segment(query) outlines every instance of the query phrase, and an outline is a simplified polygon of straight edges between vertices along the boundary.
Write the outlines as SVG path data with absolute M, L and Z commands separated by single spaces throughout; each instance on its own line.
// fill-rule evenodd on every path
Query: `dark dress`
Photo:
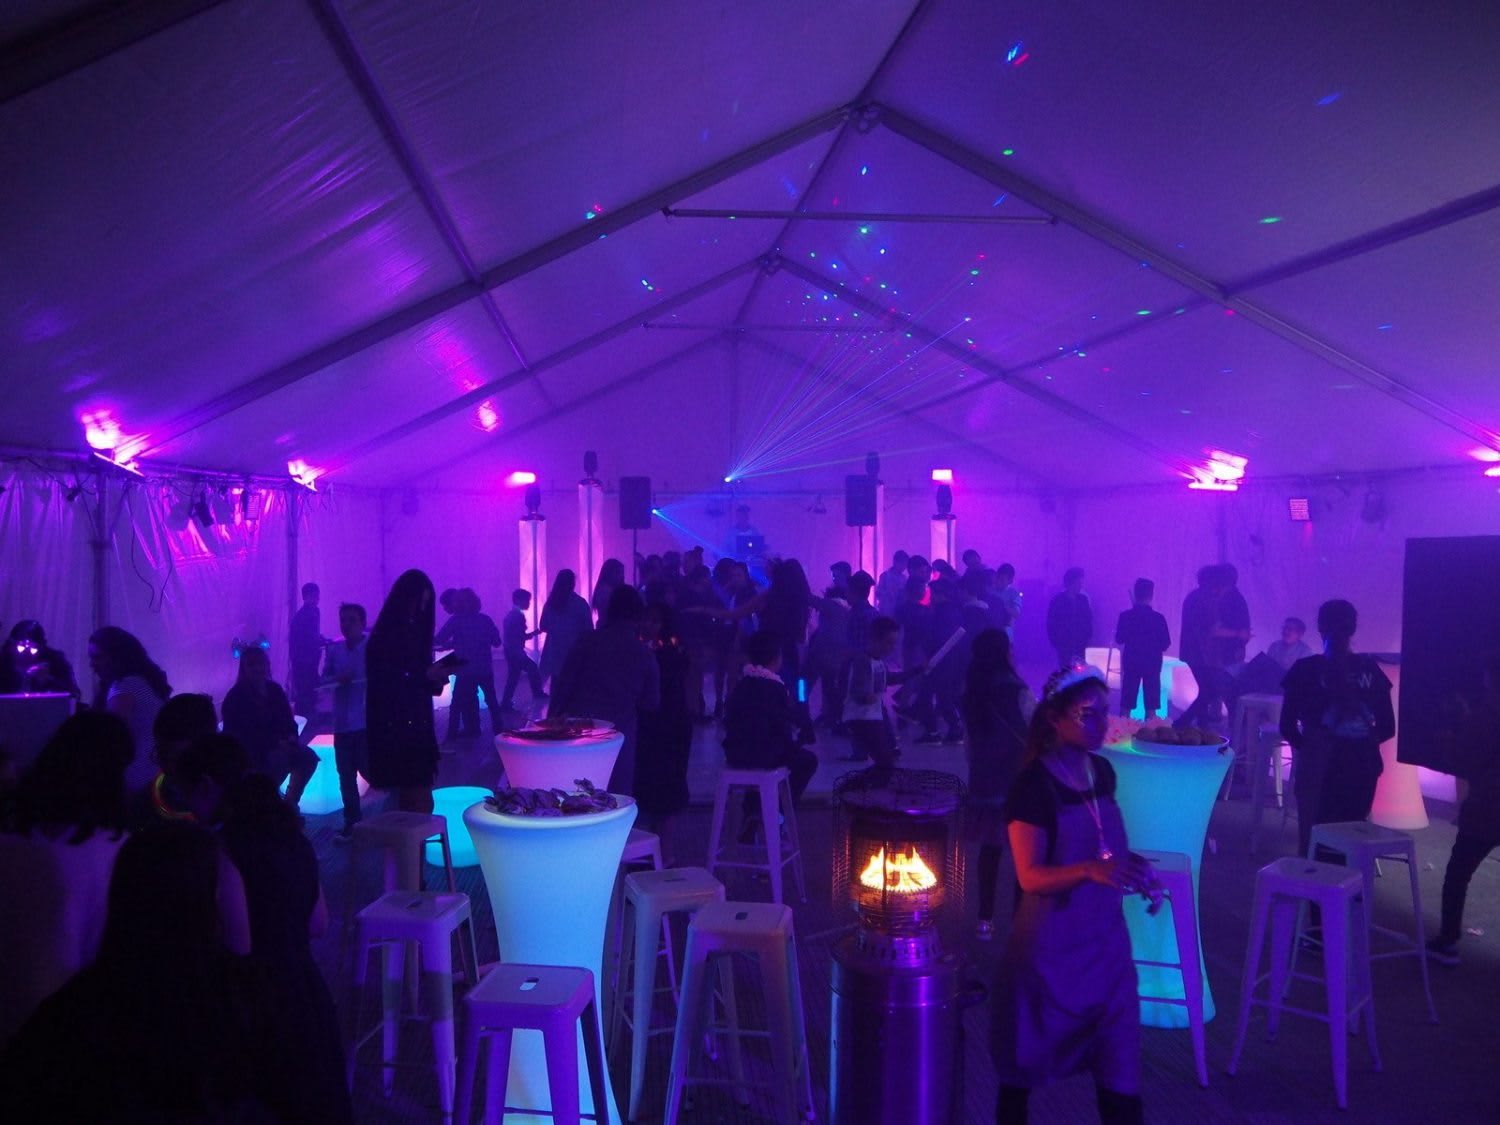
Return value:
M 279 783 L 290 771 L 292 760 L 291 744 L 296 742 L 298 733 L 290 702 L 280 685 L 268 680 L 259 694 L 246 683 L 237 683 L 227 692 L 222 705 L 223 731 L 237 740 L 246 752 L 253 771 L 267 775 Z
M 549 716 L 608 719 L 623 736 L 623 744 L 608 783 L 609 791 L 632 795 L 635 777 L 635 763 L 639 713 L 657 709 L 661 697 L 657 662 L 641 641 L 635 622 L 608 623 L 578 639 L 553 684 Z M 603 779 L 590 779 L 598 786 Z
M 409 638 L 385 637 L 373 632 L 367 643 L 366 725 L 368 741 L 368 780 L 375 788 L 390 789 L 428 786 L 436 775 L 439 753 L 434 723 L 433 697 L 441 692 L 442 684 L 429 681 L 430 654 L 421 643 L 413 645 Z
M 683 811 L 689 800 L 687 773 L 692 741 L 692 717 L 688 700 L 690 659 L 683 645 L 674 637 L 654 648 L 660 680 L 660 705 L 658 709 L 640 713 L 634 791 L 643 818 L 656 821 Z
M 1091 1073 L 1100 1085 L 1126 1095 L 1139 1090 L 1140 1029 L 1136 974 L 1119 891 L 1090 881 L 1058 895 L 1020 894 L 1009 937 L 998 968 L 992 1002 L 992 1055 L 1002 1084 L 1032 1088 L 1079 1073 Z M 1115 773 L 1107 761 L 1092 754 L 1093 794 L 1102 824 L 1097 827 L 1081 793 L 1060 784 L 1041 761 L 1033 761 L 1018 775 L 1007 805 L 1007 819 L 1043 827 L 1048 833 L 1047 864 L 1062 866 L 1098 857 L 1101 830 L 1108 848 L 1120 855 L 1128 848 L 1122 818 L 1114 798 Z
M 247 829 L 231 824 L 224 830 L 224 845 L 243 878 L 252 937 L 251 961 L 262 996 L 277 1014 L 278 1034 L 287 1057 L 287 1080 L 297 1096 L 296 1115 L 287 1119 L 314 1125 L 337 1125 L 354 1121 L 346 1083 L 340 1030 L 331 993 L 310 949 L 309 922 L 318 898 L 318 864 L 312 844 L 297 830 Z

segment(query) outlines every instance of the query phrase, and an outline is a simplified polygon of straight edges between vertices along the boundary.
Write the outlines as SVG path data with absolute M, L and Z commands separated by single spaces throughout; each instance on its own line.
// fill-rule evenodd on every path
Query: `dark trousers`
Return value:
M 1299 855 L 1307 856 L 1312 827 L 1317 824 L 1365 820 L 1369 816 L 1383 763 L 1377 745 L 1362 743 L 1336 742 L 1313 731 L 1294 752 L 1295 793 L 1298 821 Z
M 1154 663 L 1121 662 L 1121 716 L 1128 716 L 1133 708 L 1138 692 L 1143 692 L 1146 717 L 1151 717 L 1159 710 L 1161 699 L 1161 679 L 1162 661 L 1159 657 Z
M 1441 924 L 1438 940 L 1446 944 L 1456 942 L 1462 934 L 1462 919 L 1468 886 L 1477 869 L 1493 849 L 1500 846 L 1500 839 L 1490 839 L 1465 833 L 1461 829 L 1457 835 L 1449 858 L 1443 882 Z
M 291 695 L 295 713 L 308 719 L 310 725 L 316 716 L 318 705 L 318 690 L 320 682 L 319 666 L 315 658 L 311 663 L 294 663 L 291 668 Z
M 1190 663 L 1189 667 L 1197 683 L 1197 693 L 1192 703 L 1175 721 L 1174 726 L 1181 727 L 1208 720 L 1217 714 L 1218 707 L 1225 699 L 1229 678 L 1228 674 L 1223 668 L 1199 663 Z
M 493 667 L 482 667 L 476 672 L 457 672 L 454 682 L 447 737 L 451 739 L 457 735 L 477 736 L 482 734 L 479 712 L 479 700 L 482 695 L 491 716 L 492 733 L 498 733 L 497 716 L 498 712 Z
M 542 695 L 542 686 L 538 666 L 524 650 L 518 653 L 507 652 L 505 657 L 507 668 L 507 675 L 500 710 L 509 710 L 513 705 L 515 690 L 523 673 L 526 675 L 533 698 Z
M 789 640 L 782 643 L 782 663 L 779 675 L 789 694 L 792 704 L 793 714 L 798 726 L 799 734 L 803 741 L 813 741 L 813 730 L 810 709 L 805 698 L 810 686 L 802 682 L 801 652 L 798 644 Z
M 343 807 L 344 828 L 348 830 L 361 819 L 361 801 L 358 789 L 358 772 L 365 767 L 367 756 L 367 732 L 363 729 L 355 731 L 334 732 L 335 761 Z

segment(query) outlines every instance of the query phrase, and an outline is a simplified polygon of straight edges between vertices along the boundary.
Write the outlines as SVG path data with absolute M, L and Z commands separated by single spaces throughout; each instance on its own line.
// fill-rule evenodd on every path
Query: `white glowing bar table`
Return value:
M 527 738 L 516 732 L 506 732 L 496 736 L 495 744 L 504 769 L 506 784 L 520 788 L 557 788 L 572 792 L 578 780 L 586 779 L 602 790 L 607 786 L 618 755 L 623 745 L 623 735 L 616 730 L 595 730 L 582 736 L 566 739 Z
M 594 974 L 597 1010 L 604 1011 L 600 991 L 606 918 L 619 863 L 637 811 L 633 799 L 617 795 L 618 809 L 576 816 L 542 817 L 518 816 L 495 813 L 481 803 L 467 809 L 463 818 L 474 842 L 490 899 L 502 962 L 585 967 Z M 550 1109 L 545 1053 L 540 1032 L 523 1030 L 514 1033 L 506 1101 L 510 1105 L 533 1109 Z M 581 1031 L 578 1038 L 580 1107 L 584 1114 L 594 1112 Z M 622 1121 L 610 1090 L 610 1103 L 598 1120 L 613 1124 Z M 507 1113 L 506 1125 L 551 1120 L 530 1114 Z
M 343 805 L 335 757 L 334 734 L 324 733 L 313 737 L 307 745 L 316 753 L 319 763 L 299 802 L 300 812 L 312 815 L 324 815 L 342 810 Z M 369 784 L 362 775 L 357 775 L 357 787 L 361 798 L 368 792 Z M 285 793 L 291 781 L 289 776 L 281 785 L 281 792 Z
M 1178 851 L 1192 860 L 1196 924 L 1201 897 L 1198 892 L 1203 846 L 1215 799 L 1233 759 L 1217 747 L 1169 746 L 1144 750 L 1128 742 L 1107 745 L 1100 751 L 1117 772 L 1117 797 L 1131 850 Z M 1148 961 L 1178 962 L 1177 941 L 1168 909 L 1148 916 L 1145 902 L 1138 894 L 1125 898 L 1124 911 L 1135 958 Z M 1185 997 L 1179 970 L 1138 966 L 1142 994 L 1173 998 Z M 1142 1001 L 1141 1023 L 1156 1027 L 1187 1027 L 1186 1007 Z M 1200 969 L 1203 979 L 1204 1022 L 1212 1019 L 1215 1011 L 1203 957 L 1200 926 Z

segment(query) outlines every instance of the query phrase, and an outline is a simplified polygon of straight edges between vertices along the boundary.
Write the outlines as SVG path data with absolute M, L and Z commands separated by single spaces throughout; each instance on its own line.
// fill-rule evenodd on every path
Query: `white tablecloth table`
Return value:
M 623 743 L 623 736 L 615 730 L 605 730 L 566 740 L 535 740 L 521 737 L 513 731 L 496 735 L 495 743 L 509 786 L 524 788 L 556 788 L 573 791 L 577 780 L 588 779 L 598 790 L 606 787 Z

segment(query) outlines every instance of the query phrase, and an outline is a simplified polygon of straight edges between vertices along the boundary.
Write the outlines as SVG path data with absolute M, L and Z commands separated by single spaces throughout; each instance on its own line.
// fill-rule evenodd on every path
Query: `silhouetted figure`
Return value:
M 118 626 L 103 626 L 89 638 L 89 663 L 100 685 L 92 706 L 114 712 L 130 727 L 136 755 L 126 772 L 127 796 L 132 797 L 151 784 L 157 773 L 153 727 L 158 711 L 173 692 L 165 674 L 149 657 L 140 640 Z
M 502 713 L 514 710 L 514 693 L 522 675 L 526 676 L 533 701 L 543 698 L 541 677 L 536 664 L 526 649 L 527 642 L 537 634 L 527 630 L 527 614 L 531 605 L 531 593 L 523 589 L 516 589 L 512 595 L 512 606 L 503 619 L 503 650 L 507 671 L 503 695 L 499 709 Z
M 668 606 L 647 605 L 641 635 L 656 661 L 660 687 L 659 707 L 639 713 L 639 738 L 633 791 L 640 809 L 639 826 L 656 833 L 665 843 L 668 823 L 687 806 L 689 799 L 687 776 L 692 740 L 691 694 L 696 690 L 690 679 L 691 661 L 675 627 L 676 617 Z
M 640 594 L 631 586 L 620 586 L 611 596 L 604 625 L 579 639 L 555 681 L 548 715 L 601 718 L 612 723 L 625 739 L 608 782 L 609 792 L 631 794 L 634 785 L 639 712 L 655 710 L 660 704 L 660 681 L 657 661 L 639 637 L 644 608 Z M 603 780 L 590 778 L 598 786 Z
M 366 648 L 367 685 L 366 712 L 369 764 L 368 780 L 374 787 L 393 790 L 398 810 L 432 812 L 432 786 L 440 757 L 434 727 L 433 703 L 447 677 L 447 667 L 432 662 L 434 630 L 434 588 L 425 573 L 415 569 L 406 571 L 396 580 L 377 618 Z
M 1132 591 L 1133 605 L 1119 615 L 1114 639 L 1121 652 L 1121 681 L 1120 714 L 1127 716 L 1132 712 L 1138 693 L 1143 695 L 1145 716 L 1150 717 L 1159 711 L 1161 703 L 1161 675 L 1164 655 L 1171 642 L 1168 624 L 1164 616 L 1152 608 L 1155 582 L 1142 578 L 1135 581 Z
M 1053 597 L 1049 605 L 1046 625 L 1048 638 L 1056 653 L 1059 667 L 1070 667 L 1084 663 L 1084 651 L 1092 639 L 1093 627 L 1092 608 L 1089 598 L 1083 591 L 1084 572 L 1082 568 L 1072 566 L 1063 575 L 1063 590 Z
M 291 688 L 291 698 L 296 713 L 312 721 L 317 713 L 317 695 L 323 643 L 320 624 L 320 589 L 316 583 L 308 582 L 301 587 L 302 604 L 292 616 L 289 634 L 289 669 Z
M 1373 657 L 1352 652 L 1351 641 L 1357 626 L 1357 612 L 1350 602 L 1338 598 L 1321 605 L 1316 623 L 1325 643 L 1325 654 L 1299 660 L 1286 675 L 1280 723 L 1281 733 L 1294 750 L 1299 854 L 1306 855 L 1312 826 L 1322 823 L 1365 820 L 1369 815 L 1383 762 L 1378 746 L 1396 733 L 1390 682 Z
M 476 737 L 482 734 L 480 719 L 480 695 L 491 715 L 492 733 L 498 733 L 498 713 L 506 707 L 497 705 L 493 664 L 493 648 L 501 644 L 501 634 L 492 618 L 482 612 L 482 603 L 476 592 L 466 587 L 456 592 L 453 600 L 454 612 L 435 636 L 435 647 L 451 649 L 458 662 L 455 667 L 447 741 L 451 741 L 456 737 Z
M 323 678 L 325 685 L 333 685 L 333 737 L 343 813 L 343 826 L 334 839 L 345 842 L 352 840 L 352 828 L 362 817 L 361 798 L 358 787 L 359 773 L 366 768 L 368 753 L 366 718 L 367 659 L 366 612 L 362 605 L 346 603 L 339 606 L 340 639 L 326 646 Z
M 606 623 L 609 603 L 615 590 L 627 584 L 623 562 L 617 559 L 610 558 L 605 560 L 601 566 L 595 585 L 591 606 L 596 615 L 596 626 L 601 627 Z
M 593 629 L 593 617 L 588 603 L 576 590 L 576 576 L 573 570 L 563 569 L 558 572 L 546 601 L 543 605 L 538 630 L 545 635 L 539 674 L 545 686 L 560 672 L 568 654 L 579 638 Z
M 268 652 L 256 645 L 243 650 L 240 658 L 238 678 L 225 697 L 222 708 L 224 733 L 237 739 L 248 755 L 253 770 L 267 776 L 278 786 L 290 775 L 286 797 L 295 806 L 319 764 L 316 753 L 300 742 L 296 723 L 286 693 L 272 680 Z
M 76 699 L 82 696 L 71 665 L 63 653 L 48 644 L 45 633 L 39 622 L 28 619 L 17 622 L 10 631 L 4 652 L 0 654 L 0 694 L 39 693 L 55 692 L 69 694 Z
M 798 743 L 797 720 L 789 693 L 779 673 L 784 641 L 774 633 L 762 629 L 751 636 L 747 644 L 747 663 L 726 704 L 723 745 L 727 764 L 734 769 L 770 770 L 785 767 L 790 771 L 790 785 L 793 802 L 799 800 L 819 764 L 815 754 Z M 758 795 L 751 792 L 745 806 L 748 828 L 759 811 Z

